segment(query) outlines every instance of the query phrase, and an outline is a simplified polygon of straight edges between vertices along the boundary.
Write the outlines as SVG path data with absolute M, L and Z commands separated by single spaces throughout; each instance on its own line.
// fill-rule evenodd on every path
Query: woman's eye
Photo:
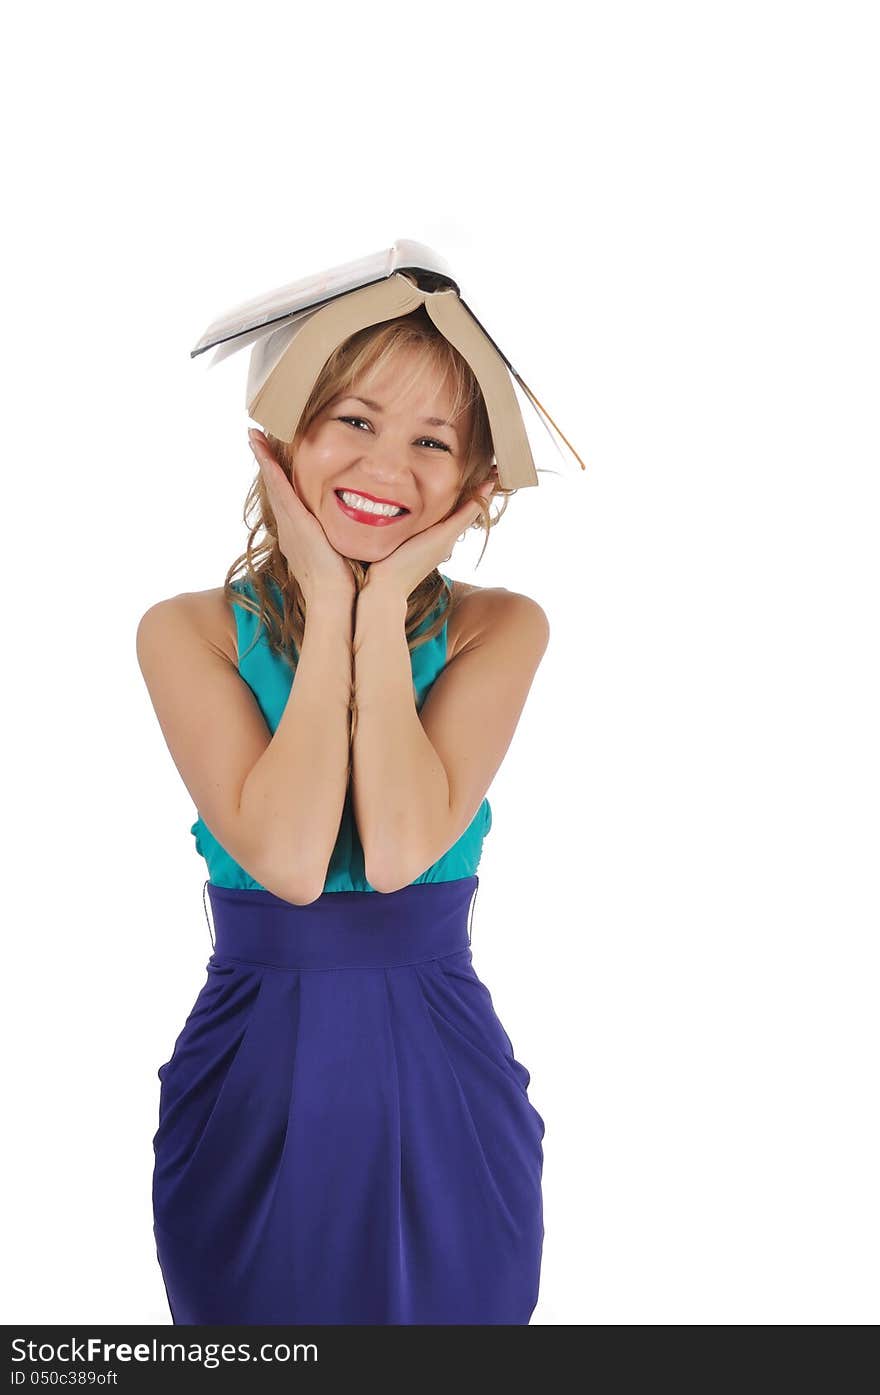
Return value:
M 347 424 L 362 423 L 367 426 L 370 424 L 364 418 L 343 416 L 337 419 Z M 445 443 L 434 438 L 422 437 L 421 440 L 430 442 L 432 446 L 436 446 L 445 451 L 450 451 L 451 448 Z M 359 429 L 356 425 L 353 429 Z

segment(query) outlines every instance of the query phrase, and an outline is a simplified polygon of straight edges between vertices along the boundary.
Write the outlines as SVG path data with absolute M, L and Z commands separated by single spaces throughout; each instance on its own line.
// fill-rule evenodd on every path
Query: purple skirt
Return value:
M 158 1071 L 161 1087 L 153 1182 L 154 1239 L 174 1324 L 527 1324 L 537 1301 L 543 1240 L 542 1183 L 544 1121 L 528 1099 L 529 1073 L 519 1060 L 472 963 L 468 916 L 480 879 L 412 884 L 394 893 L 327 892 L 307 906 L 295 906 L 266 891 L 233 890 L 209 884 L 216 939 L 204 983 L 168 1060 Z

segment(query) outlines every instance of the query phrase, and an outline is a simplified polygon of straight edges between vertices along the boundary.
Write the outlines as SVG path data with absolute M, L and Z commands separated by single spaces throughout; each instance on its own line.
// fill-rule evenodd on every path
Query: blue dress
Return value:
M 205 982 L 159 1076 L 161 1087 L 153 1182 L 154 1234 L 173 1322 L 232 1324 L 528 1324 L 538 1296 L 543 1237 L 542 1177 L 544 1121 L 528 1099 L 529 1072 L 517 1057 L 472 962 L 470 916 L 479 882 L 476 871 L 492 815 L 486 799 L 458 842 L 409 886 L 381 895 L 367 881 L 349 791 L 322 896 L 300 907 L 269 893 L 229 856 L 199 816 L 191 831 L 208 867 L 215 940 Z M 274 733 L 296 675 L 270 648 L 255 615 L 235 605 L 240 670 Z M 417 709 L 446 661 L 446 624 L 436 636 L 410 653 Z

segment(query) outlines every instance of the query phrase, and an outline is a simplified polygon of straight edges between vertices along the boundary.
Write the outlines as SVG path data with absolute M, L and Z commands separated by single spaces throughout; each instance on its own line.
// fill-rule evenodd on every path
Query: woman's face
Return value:
M 342 555 L 365 562 L 382 560 L 405 540 L 445 518 L 453 508 L 459 490 L 470 408 L 454 423 L 451 418 L 451 388 L 444 391 L 428 372 L 404 391 L 398 382 L 408 377 L 411 365 L 408 351 L 401 370 L 387 364 L 380 372 L 356 381 L 347 393 L 332 399 L 312 423 L 296 451 L 293 467 L 295 486 L 300 498 L 321 523 L 332 546 Z M 402 507 L 408 511 L 390 518 L 357 510 L 355 494 Z M 348 505 L 339 498 L 339 490 L 350 496 Z

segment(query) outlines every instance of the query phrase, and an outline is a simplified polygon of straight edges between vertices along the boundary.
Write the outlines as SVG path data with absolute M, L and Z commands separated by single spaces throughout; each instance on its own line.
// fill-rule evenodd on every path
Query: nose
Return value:
M 392 495 L 395 490 L 406 489 L 407 472 L 405 467 L 397 464 L 389 453 L 383 460 L 378 460 L 374 457 L 364 462 L 363 471 L 365 482 L 372 484 L 374 493 L 380 494 L 384 491 Z

